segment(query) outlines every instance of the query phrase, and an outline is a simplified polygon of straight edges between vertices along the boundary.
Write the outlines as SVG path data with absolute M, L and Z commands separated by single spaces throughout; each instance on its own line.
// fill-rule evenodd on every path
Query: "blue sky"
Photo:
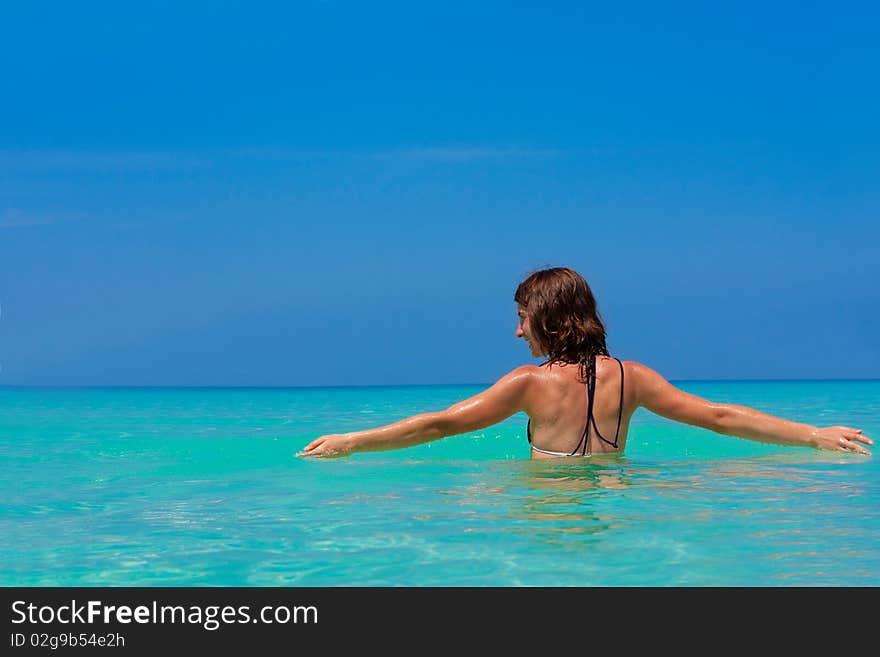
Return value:
M 533 268 L 561 265 L 579 269 L 594 288 L 615 355 L 648 364 L 672 379 L 880 378 L 880 267 L 877 262 L 880 159 L 877 11 L 870 3 L 446 3 L 408 3 L 23 3 L 3 9 L 0 39 L 0 385 L 354 385 L 488 382 L 532 358 L 515 336 L 514 287 Z

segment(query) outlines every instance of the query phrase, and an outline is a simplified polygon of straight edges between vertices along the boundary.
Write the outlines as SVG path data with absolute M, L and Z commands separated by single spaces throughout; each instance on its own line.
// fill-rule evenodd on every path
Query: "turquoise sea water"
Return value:
M 377 426 L 418 412 L 441 409 L 482 389 L 481 385 L 310 389 L 128 388 L 0 388 L 0 536 L 1 586 L 485 586 L 680 586 L 847 586 L 880 584 L 880 447 L 871 458 L 757 443 L 671 422 L 639 409 L 633 418 L 625 456 L 531 461 L 522 414 L 488 429 L 408 449 L 329 460 L 300 460 L 292 455 L 319 434 Z M 880 381 L 678 383 L 682 389 L 714 400 L 751 406 L 787 418 L 820 425 L 849 424 L 880 440 Z

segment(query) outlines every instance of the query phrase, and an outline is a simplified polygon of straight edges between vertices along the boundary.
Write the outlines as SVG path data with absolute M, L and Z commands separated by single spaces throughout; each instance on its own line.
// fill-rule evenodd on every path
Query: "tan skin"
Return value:
M 307 457 L 341 457 L 355 452 L 397 449 L 486 428 L 522 411 L 530 417 L 533 444 L 550 451 L 571 453 L 582 433 L 586 420 L 585 384 L 578 379 L 578 365 L 544 363 L 539 366 L 525 365 L 511 371 L 486 390 L 443 411 L 423 413 L 377 428 L 349 433 L 324 435 L 312 441 L 297 455 Z M 637 408 L 643 407 L 661 416 L 723 434 L 769 443 L 865 454 L 871 454 L 863 445 L 873 445 L 873 441 L 857 429 L 844 426 L 818 427 L 782 419 L 747 407 L 713 402 L 679 390 L 653 370 L 635 361 L 624 361 L 625 387 L 618 451 L 603 442 L 590 430 L 588 453 L 623 452 L 630 419 Z M 604 437 L 613 440 L 619 411 L 620 369 L 614 358 L 599 356 L 596 361 L 596 389 L 593 411 L 597 426 Z M 526 311 L 519 306 L 516 336 L 525 339 L 533 356 L 542 358 L 546 352 L 532 333 Z M 557 458 L 533 450 L 532 458 Z

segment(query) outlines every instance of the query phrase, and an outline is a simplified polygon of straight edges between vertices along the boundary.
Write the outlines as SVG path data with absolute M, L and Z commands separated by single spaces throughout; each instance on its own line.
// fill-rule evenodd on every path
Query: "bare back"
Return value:
M 586 454 L 621 453 L 625 447 L 629 421 L 636 407 L 633 386 L 625 383 L 629 362 L 623 362 L 623 403 L 621 411 L 621 367 L 615 358 L 600 356 L 596 360 L 596 376 L 592 412 L 595 423 L 587 427 L 588 407 L 587 384 L 578 379 L 578 365 L 556 363 L 537 366 L 532 370 L 532 380 L 526 404 L 529 417 L 533 458 L 551 458 L 560 454 L 572 454 L 587 429 Z M 607 443 L 617 436 L 618 449 Z M 557 454 L 545 454 L 538 450 L 545 450 Z

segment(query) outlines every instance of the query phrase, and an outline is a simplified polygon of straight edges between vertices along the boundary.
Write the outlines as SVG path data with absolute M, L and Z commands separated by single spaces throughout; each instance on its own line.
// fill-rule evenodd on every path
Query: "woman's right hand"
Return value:
M 861 430 L 843 426 L 833 426 L 831 427 L 817 428 L 813 433 L 813 442 L 815 447 L 825 450 L 854 452 L 866 455 L 872 454 L 859 443 L 873 445 L 873 440 L 863 435 Z
M 346 456 L 354 451 L 355 446 L 349 434 L 327 434 L 319 437 L 311 442 L 301 451 L 295 455 L 305 457 L 336 458 Z

